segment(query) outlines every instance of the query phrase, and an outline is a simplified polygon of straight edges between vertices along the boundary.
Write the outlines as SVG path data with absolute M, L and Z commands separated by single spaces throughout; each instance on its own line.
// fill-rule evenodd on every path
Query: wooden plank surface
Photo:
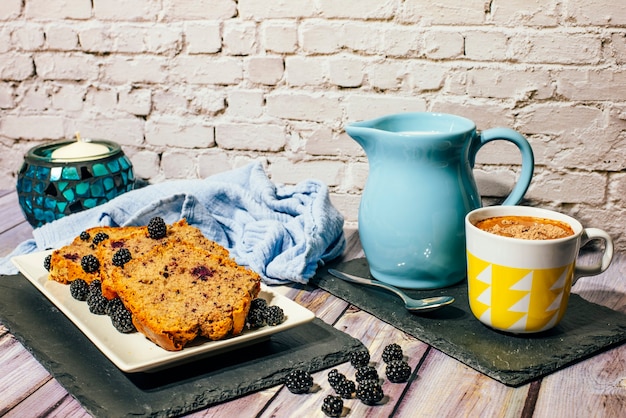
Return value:
M 518 388 L 510 388 L 483 375 L 408 335 L 322 290 L 300 285 L 275 287 L 277 291 L 315 312 L 322 320 L 359 339 L 367 346 L 380 376 L 384 376 L 384 365 L 381 359 L 382 349 L 389 343 L 398 342 L 414 372 L 408 384 L 394 384 L 385 379 L 383 386 L 386 396 L 379 406 L 369 407 L 355 399 L 345 400 L 347 417 L 387 416 L 402 417 L 574 417 L 582 416 L 605 417 L 621 417 L 626 401 L 626 345 L 619 346 L 532 383 Z M 63 389 L 16 339 L 0 323 L 0 415 L 9 417 L 38 416 L 89 417 L 84 408 Z M 191 414 L 195 417 L 259 416 L 264 417 L 322 416 L 321 407 L 323 397 L 333 393 L 327 381 L 327 370 L 314 374 L 315 392 L 307 395 L 295 395 L 280 386 L 265 390 Z M 626 313 L 626 255 L 619 254 L 607 272 L 596 277 L 580 279 L 573 291 L 594 302 Z M 0 255 L 8 254 L 19 242 L 31 237 L 32 230 L 19 211 L 15 192 L 0 192 Z M 347 247 L 344 260 L 363 256 L 356 230 L 346 229 Z M 336 368 L 350 378 L 354 378 L 354 368 L 348 362 Z M 584 261 L 593 260 L 593 256 L 587 256 Z

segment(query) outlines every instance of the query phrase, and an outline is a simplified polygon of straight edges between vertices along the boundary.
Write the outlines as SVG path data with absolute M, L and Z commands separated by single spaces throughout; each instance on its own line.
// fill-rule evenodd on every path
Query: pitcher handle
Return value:
M 504 140 L 513 143 L 520 150 L 522 158 L 521 173 L 519 178 L 513 189 L 502 205 L 517 205 L 522 199 L 529 187 L 534 170 L 534 155 L 531 146 L 524 136 L 512 129 L 506 128 L 493 128 L 482 131 L 478 137 L 478 140 L 470 150 L 469 161 L 473 169 L 476 154 L 483 145 L 495 140 Z

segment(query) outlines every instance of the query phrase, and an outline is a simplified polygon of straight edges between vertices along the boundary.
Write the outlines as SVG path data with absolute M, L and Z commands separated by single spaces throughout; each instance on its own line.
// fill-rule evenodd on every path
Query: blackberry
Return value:
M 397 360 L 403 360 L 403 352 L 400 346 L 395 343 L 393 343 L 386 346 L 383 350 L 382 354 L 382 358 L 385 363 L 389 363 L 390 361 Z
M 359 367 L 368 365 L 370 360 L 370 355 L 368 351 L 366 350 L 359 350 L 351 353 L 350 354 L 350 361 L 353 367 L 357 368 Z
M 105 313 L 110 316 L 112 316 L 119 310 L 126 309 L 123 303 L 119 297 L 117 297 L 108 301 L 110 302 L 107 304 L 106 311 Z
M 344 377 L 344 378 L 339 380 L 337 384 L 333 388 L 338 395 L 343 398 L 347 399 L 352 398 L 352 394 L 356 391 L 356 386 L 355 382 Z
M 284 312 L 281 307 L 277 306 L 278 305 L 274 305 L 268 307 L 265 311 L 265 317 L 267 325 L 274 326 L 278 325 L 284 321 Z
M 107 306 L 109 302 L 101 293 L 94 292 L 90 292 L 87 298 L 87 302 L 90 312 L 94 314 L 101 315 L 105 315 L 107 310 Z
M 323 403 L 321 408 L 325 415 L 332 417 L 340 417 L 342 413 L 343 409 L 343 400 L 337 396 L 329 395 L 324 398 Z
M 86 300 L 89 293 L 89 287 L 87 283 L 82 279 L 75 279 L 70 284 L 70 292 L 72 297 L 77 300 L 82 301 Z
M 255 309 L 250 309 L 247 318 L 247 325 L 249 329 L 253 329 L 260 328 L 266 325 L 266 318 L 265 314 L 264 309 L 257 308 Z
M 88 286 L 88 290 L 89 294 L 98 294 L 102 295 L 101 285 L 101 281 L 99 280 L 93 280 Z
M 132 257 L 130 251 L 126 248 L 121 248 L 113 255 L 112 260 L 113 265 L 120 267 L 122 267 L 128 262 L 132 259 Z
M 285 384 L 290 392 L 297 394 L 301 394 L 309 392 L 313 384 L 313 379 L 310 373 L 304 370 L 300 369 L 296 369 L 289 373 L 286 378 Z
M 96 246 L 103 241 L 109 238 L 108 234 L 107 234 L 103 232 L 100 232 L 96 233 L 92 241 L 93 246 Z
M 385 373 L 389 381 L 393 383 L 401 383 L 405 382 L 409 379 L 411 372 L 411 368 L 406 361 L 402 360 L 393 360 L 387 363 Z
M 153 217 L 149 222 L 147 227 L 149 235 L 152 239 L 159 239 L 165 237 L 167 232 L 167 228 L 163 218 L 159 217 Z
M 79 236 L 82 241 L 89 241 L 90 237 L 90 234 L 86 231 L 82 231 Z
M 266 309 L 268 305 L 266 300 L 262 298 L 256 298 L 252 300 L 250 309 L 252 310 L 255 309 L 259 309 L 263 310 Z
M 384 393 L 381 386 L 379 382 L 371 380 L 369 380 L 359 384 L 356 390 L 356 397 L 362 402 L 367 405 L 371 406 L 376 404 L 383 399 Z
M 119 332 L 124 333 L 130 333 L 136 331 L 136 329 L 132 321 L 132 314 L 123 306 L 113 311 L 110 317 L 113 325 Z
M 89 254 L 84 256 L 83 256 L 81 260 L 81 266 L 83 270 L 87 273 L 93 273 L 99 270 L 100 265 L 98 259 L 93 255 Z
M 44 258 L 44 262 L 43 265 L 46 270 L 49 271 L 51 267 L 51 253 Z
M 329 371 L 328 376 L 328 381 L 332 388 L 335 389 L 338 384 L 339 384 L 341 380 L 345 379 L 345 375 L 339 373 L 337 369 L 333 369 Z
M 366 381 L 372 380 L 378 382 L 379 376 L 375 368 L 371 366 L 362 366 L 357 369 L 355 377 L 358 384 L 360 384 Z

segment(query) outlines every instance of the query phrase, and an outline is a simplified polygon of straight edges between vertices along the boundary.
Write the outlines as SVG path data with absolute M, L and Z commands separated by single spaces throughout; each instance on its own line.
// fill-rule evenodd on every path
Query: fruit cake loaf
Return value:
M 223 254 L 212 252 L 191 243 L 169 241 L 163 245 L 155 246 L 140 258 L 133 258 L 122 267 L 111 271 L 112 282 L 118 295 L 132 315 L 134 326 L 155 343 L 165 349 L 173 351 L 180 350 L 199 335 L 215 341 L 242 332 L 252 299 L 257 297 L 260 290 L 260 278 L 258 274 L 238 264 Z

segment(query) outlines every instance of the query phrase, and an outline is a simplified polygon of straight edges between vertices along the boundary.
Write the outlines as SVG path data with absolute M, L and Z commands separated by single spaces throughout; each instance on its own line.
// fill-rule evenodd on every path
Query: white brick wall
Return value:
M 527 135 L 536 153 L 536 175 L 526 198 L 530 204 L 553 208 L 579 217 L 585 225 L 605 228 L 615 237 L 621 250 L 626 249 L 624 196 L 626 192 L 626 22 L 626 8 L 616 6 L 613 0 L 403 0 L 83 0 L 2 0 L 0 10 L 0 188 L 13 188 L 23 153 L 36 144 L 72 136 L 78 129 L 83 136 L 118 141 L 133 161 L 139 177 L 155 182 L 173 178 L 203 177 L 261 159 L 275 182 L 294 183 L 313 176 L 329 184 L 333 201 L 351 223 L 356 221 L 359 199 L 369 171 L 363 150 L 342 131 L 346 123 L 402 111 L 438 111 L 459 114 L 473 119 L 480 129 L 505 125 Z M 487 203 L 505 196 L 517 177 L 520 159 L 514 147 L 494 143 L 479 153 L 475 176 Z

